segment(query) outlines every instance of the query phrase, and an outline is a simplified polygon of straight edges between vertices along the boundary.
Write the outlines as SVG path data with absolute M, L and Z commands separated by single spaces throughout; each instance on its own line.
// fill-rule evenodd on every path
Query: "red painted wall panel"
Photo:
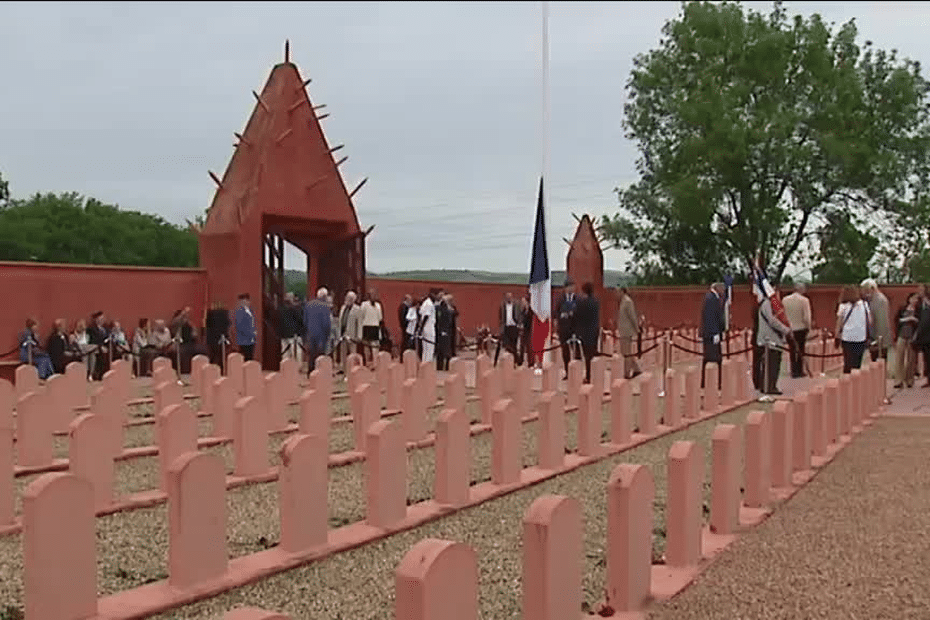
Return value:
M 140 317 L 169 319 L 177 309 L 190 305 L 195 324 L 201 324 L 207 295 L 206 272 L 199 269 L 176 269 L 0 262 L 0 280 L 4 293 L 4 302 L 0 307 L 0 322 L 3 326 L 3 333 L 0 337 L 0 352 L 8 351 L 17 345 L 17 336 L 24 328 L 25 319 L 31 315 L 40 321 L 43 338 L 50 331 L 53 320 L 65 318 L 70 329 L 78 318 L 88 319 L 92 311 L 103 310 L 107 316 L 120 321 L 130 336 Z

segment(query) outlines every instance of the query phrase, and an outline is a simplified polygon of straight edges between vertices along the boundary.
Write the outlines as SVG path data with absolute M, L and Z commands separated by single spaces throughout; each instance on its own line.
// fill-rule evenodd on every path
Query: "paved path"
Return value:
M 908 414 L 882 417 L 844 449 L 812 482 L 760 526 L 739 539 L 687 590 L 672 600 L 656 607 L 648 617 L 655 620 L 699 618 L 703 620 L 800 620 L 821 619 L 854 620 L 927 620 L 930 616 L 930 412 L 930 389 L 913 389 L 896 394 L 887 414 Z

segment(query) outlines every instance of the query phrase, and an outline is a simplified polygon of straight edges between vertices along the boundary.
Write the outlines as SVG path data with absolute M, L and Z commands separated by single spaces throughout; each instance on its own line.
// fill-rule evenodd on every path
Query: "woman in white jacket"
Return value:
M 844 362 L 843 373 L 848 375 L 854 369 L 861 368 L 862 359 L 870 338 L 870 334 L 874 333 L 872 322 L 872 316 L 867 302 L 862 299 L 859 290 L 853 286 L 846 286 L 843 290 L 840 304 L 837 313 L 837 325 L 834 336 L 841 341 Z

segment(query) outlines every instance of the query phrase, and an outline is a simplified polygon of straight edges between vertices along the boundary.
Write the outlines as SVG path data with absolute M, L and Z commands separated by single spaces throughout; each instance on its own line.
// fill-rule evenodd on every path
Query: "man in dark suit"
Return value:
M 225 369 L 225 361 L 222 354 L 223 349 L 221 339 L 224 338 L 228 339 L 228 334 L 231 322 L 229 312 L 224 306 L 218 302 L 214 302 L 210 310 L 207 311 L 205 322 L 205 338 L 209 353 L 210 363 L 220 366 L 221 369 Z
M 512 294 L 508 292 L 505 295 L 500 307 L 499 314 L 499 318 L 502 347 L 517 359 L 517 347 L 521 323 L 519 310 L 519 306 L 514 300 Z M 495 365 L 500 350 L 499 346 L 495 356 Z
M 597 352 L 600 332 L 599 301 L 593 296 L 593 285 L 587 281 L 582 287 L 582 293 L 575 306 L 574 313 L 575 333 L 581 342 L 586 372 L 585 383 L 591 383 L 591 360 Z
M 250 306 L 250 296 L 247 292 L 239 295 L 239 304 L 235 312 L 234 317 L 236 340 L 239 350 L 245 361 L 249 361 L 253 359 L 255 346 L 257 338 L 257 334 L 254 316 Z
M 575 334 L 575 324 L 574 315 L 577 301 L 576 297 L 574 283 L 569 278 L 565 283 L 563 295 L 559 301 L 554 315 L 557 321 L 557 328 L 566 376 L 568 372 L 568 365 L 572 357 L 569 341 Z
M 705 368 L 707 363 L 716 363 L 719 367 L 722 363 L 722 340 L 725 329 L 725 317 L 723 301 L 724 288 L 722 283 L 714 283 L 711 287 L 710 291 L 706 294 L 703 302 L 701 328 L 700 333 L 703 345 L 703 359 L 701 377 L 701 388 L 705 387 Z M 718 390 L 722 382 L 722 373 L 718 371 Z
M 407 316 L 412 304 L 412 298 L 410 294 L 406 294 L 401 304 L 399 305 L 397 313 L 399 325 L 399 333 L 401 336 L 400 347 L 401 345 L 400 354 L 402 355 L 404 351 L 412 347 L 411 339 L 408 334 L 408 321 Z

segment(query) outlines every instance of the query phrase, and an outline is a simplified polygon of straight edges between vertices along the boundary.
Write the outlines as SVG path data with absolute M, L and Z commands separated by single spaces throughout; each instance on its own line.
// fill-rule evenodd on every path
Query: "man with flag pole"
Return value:
M 777 290 L 770 282 L 761 264 L 761 260 L 758 256 L 751 266 L 751 281 L 758 308 L 754 333 L 753 378 L 754 385 L 763 395 L 760 400 L 768 401 L 781 393 L 777 386 L 782 354 L 781 350 L 793 336 L 788 319 Z

